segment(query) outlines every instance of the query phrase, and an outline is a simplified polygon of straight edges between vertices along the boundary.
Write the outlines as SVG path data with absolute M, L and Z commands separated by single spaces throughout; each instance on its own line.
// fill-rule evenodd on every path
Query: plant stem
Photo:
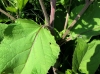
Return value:
M 85 3 L 88 3 L 89 1 L 90 0 L 85 0 Z
M 39 0 L 39 2 L 41 6 L 45 19 L 45 25 L 49 26 L 50 22 L 49 21 L 48 15 L 45 7 L 44 4 L 43 0 Z
M 67 25 L 69 16 L 68 12 L 66 15 L 66 18 L 64 26 L 64 30 L 66 30 Z
M 54 25 L 55 12 L 56 8 L 56 0 L 50 0 L 51 9 L 50 18 L 50 26 L 53 27 Z
M 52 67 L 53 71 L 54 74 L 58 74 L 56 72 L 57 69 L 54 67 Z
M 14 21 L 16 18 L 15 18 L 6 12 L 0 8 L 0 12 L 4 14 L 10 18 L 10 19 Z
M 70 7 L 71 3 L 72 0 L 70 0 L 69 6 L 67 10 L 65 23 L 64 26 L 64 30 L 66 30 L 68 22 L 69 16 Z
M 92 1 L 87 2 L 83 8 L 73 21 L 69 27 L 63 35 L 62 38 L 63 40 L 69 32 L 70 32 L 71 28 L 75 25 L 78 20 L 86 10 L 93 1 L 94 0 L 90 0 Z

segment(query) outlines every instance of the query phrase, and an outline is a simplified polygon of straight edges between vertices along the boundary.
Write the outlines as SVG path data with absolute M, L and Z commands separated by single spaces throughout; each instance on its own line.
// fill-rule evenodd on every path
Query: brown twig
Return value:
M 89 0 L 91 1 L 87 2 L 83 8 L 73 21 L 69 27 L 63 35 L 62 38 L 63 40 L 69 32 L 70 32 L 71 28 L 75 25 L 78 20 L 86 10 L 89 6 L 94 0 Z
M 73 0 L 70 0 L 70 3 L 67 11 L 66 18 L 64 26 L 64 29 L 65 31 L 68 23 L 69 14 L 71 2 Z
M 57 73 L 56 71 L 58 70 L 54 67 L 52 67 L 53 71 L 54 74 L 58 74 Z
M 6 12 L 0 8 L 0 12 L 4 14 L 12 20 L 14 21 L 16 18 L 15 18 Z
M 45 25 L 49 26 L 50 22 L 49 21 L 48 15 L 45 7 L 44 4 L 43 0 L 39 0 L 39 2 L 41 6 L 45 19 L 45 23 L 46 21 Z
M 67 25 L 69 16 L 68 12 L 66 15 L 66 18 L 64 26 L 64 30 L 66 30 Z
M 50 18 L 50 26 L 52 26 L 53 28 L 54 24 L 55 13 L 56 7 L 56 0 L 50 0 L 51 9 Z
M 85 3 L 88 3 L 89 1 L 90 0 L 85 0 Z

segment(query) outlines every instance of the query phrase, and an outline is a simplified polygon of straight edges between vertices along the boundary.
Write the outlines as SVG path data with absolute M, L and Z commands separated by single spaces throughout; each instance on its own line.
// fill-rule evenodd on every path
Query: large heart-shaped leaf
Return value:
M 14 24 L 10 24 L 6 29 L 4 33 L 4 38 L 0 45 L 0 73 L 5 73 L 5 74 L 9 73 L 18 74 L 46 74 L 51 66 L 53 66 L 56 61 L 57 58 L 60 50 L 59 46 L 57 45 L 55 40 L 53 36 L 50 34 L 49 30 L 48 30 L 42 26 L 38 25 L 34 22 L 30 20 L 22 19 L 18 19 Z

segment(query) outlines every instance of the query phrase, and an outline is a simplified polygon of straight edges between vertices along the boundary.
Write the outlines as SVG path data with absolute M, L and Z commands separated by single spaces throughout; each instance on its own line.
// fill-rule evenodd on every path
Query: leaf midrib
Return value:
M 30 49 L 30 51 L 26 60 L 26 63 L 27 63 L 31 53 L 33 46 L 34 48 L 34 43 L 36 39 L 36 38 L 43 27 L 44 26 L 41 26 L 36 33 L 36 34 L 33 41 L 32 45 Z M 26 65 L 27 64 L 25 64 L 21 72 L 23 72 L 24 69 Z

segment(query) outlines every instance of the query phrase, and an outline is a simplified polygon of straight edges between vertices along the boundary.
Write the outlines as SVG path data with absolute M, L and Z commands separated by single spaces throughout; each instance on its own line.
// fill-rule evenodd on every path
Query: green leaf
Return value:
M 73 70 L 67 69 L 68 70 L 64 73 L 67 74 L 73 74 L 72 71 Z
M 90 6 L 84 14 L 83 16 L 82 14 L 82 16 L 76 24 L 77 25 L 72 28 L 74 29 L 71 29 L 70 36 L 73 40 L 74 39 L 79 36 L 83 37 L 87 42 L 89 41 L 92 36 L 95 36 L 100 34 L 100 20 L 99 22 L 100 14 L 99 16 L 100 10 L 99 11 L 100 7 L 100 2 L 96 1 L 94 3 L 90 5 Z M 72 10 L 70 19 L 69 20 L 69 25 L 72 21 L 81 10 L 83 7 L 83 5 L 79 5 L 81 6 L 78 6 L 74 9 Z
M 17 11 L 18 10 L 14 7 L 9 6 L 5 8 L 7 9 L 5 10 L 16 13 Z
M 51 66 L 53 66 L 56 61 L 57 58 L 60 50 L 59 46 L 57 45 L 55 40 L 54 38 L 46 28 L 42 26 L 36 24 L 34 21 L 30 20 L 22 19 L 18 19 L 14 24 L 10 24 L 6 30 L 5 31 L 4 39 L 3 40 L 0 46 L 0 74 L 1 72 L 4 73 L 23 74 L 46 74 Z
M 72 68 L 73 72 L 77 73 L 77 71 L 79 68 L 80 63 L 81 63 L 84 56 L 87 50 L 88 46 L 88 45 L 85 41 L 84 39 L 80 38 L 77 39 L 77 44 L 73 55 L 72 64 Z
M 100 40 L 96 40 L 92 41 L 92 42 L 88 44 L 88 50 L 85 54 L 83 59 L 82 60 L 80 64 L 79 69 L 81 73 L 90 74 L 95 74 L 96 71 L 100 64 Z
M 0 23 L 0 42 L 1 42 L 4 36 L 4 32 L 7 27 L 7 24 L 4 24 Z
M 68 4 L 69 0 L 60 0 L 61 3 L 64 7 L 64 5 Z
M 100 57 L 99 59 L 100 53 L 100 49 L 99 51 L 100 47 L 100 41 L 99 40 L 95 40 L 90 43 L 87 44 L 84 39 L 80 38 L 77 39 L 77 44 L 74 52 L 72 64 L 72 68 L 75 73 L 77 73 L 77 71 L 85 74 L 95 74 L 95 72 L 99 66 L 100 64 Z
M 22 10 L 28 1 L 29 0 L 17 0 L 17 6 L 20 11 Z

